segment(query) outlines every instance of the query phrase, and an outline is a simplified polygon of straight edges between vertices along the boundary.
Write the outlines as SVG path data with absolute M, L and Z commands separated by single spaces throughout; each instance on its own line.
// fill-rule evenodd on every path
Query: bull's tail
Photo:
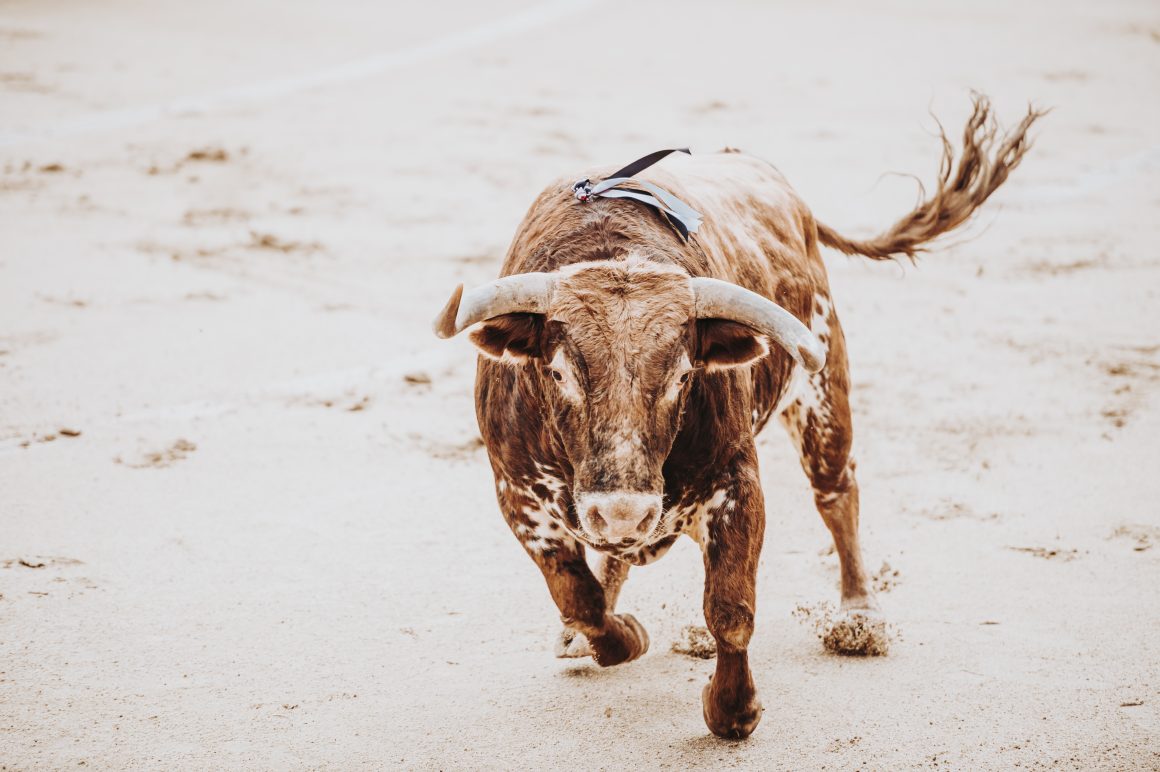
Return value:
M 862 255 L 877 260 L 893 259 L 905 255 L 913 261 L 917 253 L 925 251 L 933 240 L 966 222 L 1017 166 L 1032 145 L 1026 134 L 1032 124 L 1047 112 L 1031 108 L 1017 127 L 999 137 L 998 126 L 992 115 L 990 101 L 983 95 L 973 94 L 974 110 L 964 130 L 961 154 L 956 163 L 952 146 L 940 124 L 943 152 L 937 187 L 932 195 L 926 196 L 915 209 L 892 225 L 886 232 L 865 241 L 847 239 L 825 224 L 817 223 L 819 240 L 824 244 L 849 255 Z

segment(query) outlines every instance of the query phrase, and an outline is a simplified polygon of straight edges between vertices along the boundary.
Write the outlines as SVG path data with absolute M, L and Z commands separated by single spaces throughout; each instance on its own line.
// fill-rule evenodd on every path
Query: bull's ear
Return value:
M 543 314 L 523 313 L 512 313 L 493 317 L 469 334 L 470 341 L 486 356 L 506 363 L 522 364 L 529 359 L 540 355 L 540 342 L 544 318 Z
M 709 371 L 747 366 L 754 363 L 769 352 L 769 346 L 765 336 L 748 326 L 724 319 L 704 319 L 698 321 L 698 361 Z

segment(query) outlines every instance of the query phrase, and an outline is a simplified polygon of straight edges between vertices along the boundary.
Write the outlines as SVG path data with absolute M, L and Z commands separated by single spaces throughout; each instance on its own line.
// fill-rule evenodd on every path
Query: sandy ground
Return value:
M 1141 769 L 1160 767 L 1160 403 L 1160 99 L 1160 12 L 1154 2 L 855 3 L 561 3 L 417 4 L 290 2 L 8 2 L 0 15 L 0 769 L 418 768 Z M 929 107 L 954 131 L 968 112 L 970 87 L 992 94 L 1000 116 L 1014 123 L 1029 99 L 1056 109 L 1041 125 L 1035 150 L 966 235 L 911 269 L 827 256 L 850 345 L 865 542 L 885 610 L 901 635 L 888 658 L 830 657 L 792 611 L 837 599 L 837 563 L 789 444 L 775 427 L 761 439 L 769 523 L 752 660 L 767 712 L 751 740 L 726 744 L 707 735 L 698 696 L 714 664 L 669 651 L 684 625 L 700 623 L 701 562 L 691 541 L 630 577 L 620 604 L 648 626 L 654 646 L 643 660 L 607 671 L 550 655 L 559 621 L 539 575 L 499 517 L 472 410 L 473 354 L 467 341 L 437 342 L 427 325 L 456 282 L 490 279 L 528 202 L 553 177 L 682 143 L 707 151 L 734 144 L 777 162 L 822 219 L 855 236 L 870 233 L 913 204 L 914 181 L 880 174 L 895 169 L 931 180 L 938 154 Z

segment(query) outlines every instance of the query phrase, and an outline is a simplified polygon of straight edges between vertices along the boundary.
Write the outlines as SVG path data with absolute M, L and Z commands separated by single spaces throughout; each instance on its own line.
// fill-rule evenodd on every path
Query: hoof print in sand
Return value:
M 1074 549 L 1011 546 L 1007 549 L 1028 554 L 1047 560 L 1059 560 L 1065 562 L 1075 559 L 1079 554 L 1078 550 Z
M 48 556 L 28 556 L 23 557 L 0 560 L 0 567 L 5 568 L 19 567 L 35 569 L 42 569 L 48 567 L 84 565 L 82 561 L 73 558 Z
M 1113 532 L 1110 538 L 1115 539 L 1128 540 L 1132 545 L 1133 552 L 1145 552 L 1152 548 L 1156 543 L 1160 543 L 1160 527 L 1137 524 L 1127 524 L 1119 527 Z
M 169 447 L 160 451 L 148 452 L 138 459 L 133 461 L 127 461 L 119 456 L 113 460 L 117 463 L 136 469 L 145 468 L 166 468 L 185 458 L 197 448 L 196 444 L 184 439 L 178 439 Z
M 428 386 L 432 384 L 432 379 L 430 375 L 422 371 L 413 371 L 403 375 L 403 380 L 406 384 L 414 386 Z

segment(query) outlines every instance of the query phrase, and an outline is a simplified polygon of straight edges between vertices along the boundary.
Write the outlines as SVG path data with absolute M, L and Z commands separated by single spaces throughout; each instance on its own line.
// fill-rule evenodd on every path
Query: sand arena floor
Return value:
M 0 8 L 0 769 L 571 768 L 913 769 L 1144 769 L 1160 767 L 1160 403 L 1160 131 L 1160 15 L 1152 2 L 826 4 L 533 2 L 402 6 L 318 2 L 14 2 Z M 472 409 L 473 353 L 467 341 L 437 342 L 427 325 L 456 282 L 491 279 L 523 211 L 547 180 L 595 164 L 625 162 L 661 146 L 741 147 L 776 162 L 823 220 L 854 236 L 871 234 L 913 205 L 915 184 L 891 170 L 932 181 L 939 153 L 929 108 L 956 134 L 975 88 L 992 96 L 1001 119 L 1016 122 L 1028 100 L 1051 107 L 1028 159 L 963 236 L 907 269 L 827 255 L 835 299 L 849 338 L 865 545 L 884 609 L 901 636 L 885 659 L 831 657 L 793 611 L 837 600 L 837 563 L 791 448 L 776 426 L 760 439 L 768 523 L 751 660 L 767 711 L 758 732 L 743 744 L 715 741 L 702 723 L 699 695 L 714 663 L 669 651 L 700 614 L 702 567 L 691 541 L 629 578 L 620 603 L 650 630 L 653 649 L 640 661 L 608 671 L 550 655 L 559 621 L 541 579 L 499 516 Z

